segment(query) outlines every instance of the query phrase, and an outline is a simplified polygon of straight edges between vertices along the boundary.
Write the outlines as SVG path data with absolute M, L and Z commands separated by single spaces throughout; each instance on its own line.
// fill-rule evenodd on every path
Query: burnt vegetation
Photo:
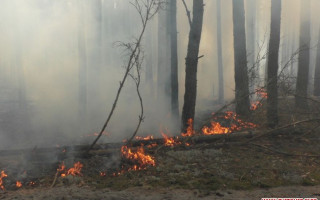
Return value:
M 67 94 L 70 101 L 60 108 L 57 116 L 46 117 L 61 104 L 51 107 L 37 103 L 43 94 L 34 88 L 33 75 L 28 70 L 30 63 L 24 60 L 35 58 L 28 54 L 27 40 L 17 33 L 22 19 L 17 11 L 16 27 L 12 30 L 21 41 L 6 44 L 12 52 L 3 52 L 4 62 L 0 64 L 3 74 L 0 78 L 4 95 L 0 102 L 4 107 L 0 114 L 1 121 L 0 180 L 0 195 L 13 191 L 25 189 L 66 187 L 73 186 L 119 190 L 135 187 L 154 190 L 161 188 L 196 190 L 196 198 L 214 194 L 216 190 L 266 188 L 293 185 L 320 185 L 320 91 L 320 57 L 319 34 L 314 6 L 320 4 L 314 0 L 232 0 L 228 1 L 214 0 L 150 0 L 114 1 L 113 5 L 100 0 L 89 2 L 71 0 L 57 4 L 42 0 L 31 0 L 34 4 L 22 5 L 31 10 L 37 8 L 52 12 L 52 18 L 59 7 L 75 13 L 68 19 L 75 23 L 76 40 L 67 44 L 77 52 L 65 66 L 72 65 L 71 76 L 77 80 L 56 90 L 54 95 Z M 46 59 L 38 61 L 43 65 L 60 54 L 50 56 L 50 50 L 46 49 Z M 129 23 L 119 17 L 117 12 L 126 13 Z M 123 34 L 122 40 L 129 38 L 129 42 L 117 40 L 116 34 Z M 15 6 L 8 1 L 2 4 L 7 8 Z M 299 19 L 297 25 L 291 22 L 293 17 Z M 214 18 L 217 23 L 206 27 Z M 211 81 L 204 80 L 209 72 Z M 214 41 L 208 48 L 208 41 Z M 299 10 L 298 14 L 292 11 L 292 9 Z M 109 94 L 104 95 L 106 87 Z M 0 38 L 6 38 L 6 32 Z M 113 57 L 120 55 L 118 60 Z

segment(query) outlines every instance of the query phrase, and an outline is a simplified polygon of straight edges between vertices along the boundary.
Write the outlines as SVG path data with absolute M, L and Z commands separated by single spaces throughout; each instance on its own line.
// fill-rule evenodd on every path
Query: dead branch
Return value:
M 58 169 L 55 175 L 54 179 L 50 187 L 53 188 L 56 182 L 59 172 Z
M 319 121 L 320 121 L 320 118 L 314 118 L 316 119 L 311 119 L 299 121 L 289 124 L 273 129 L 266 132 L 262 134 L 256 136 L 250 139 L 243 143 L 248 143 L 257 139 L 265 136 L 271 133 L 274 133 L 276 131 L 291 127 L 293 127 L 299 124 L 312 122 Z
M 139 100 L 140 104 L 141 112 L 139 116 L 139 118 L 137 126 L 133 134 L 129 140 L 127 141 L 127 145 L 130 144 L 133 139 L 136 135 L 140 127 L 140 126 L 144 119 L 144 110 L 142 97 L 139 88 L 140 90 L 141 74 L 141 63 L 143 59 L 143 57 L 140 62 L 140 54 L 141 50 L 139 47 L 138 53 L 135 59 L 136 73 L 136 78 L 133 74 L 129 73 L 130 77 L 134 80 L 136 86 L 136 90 Z
M 188 8 L 186 3 L 185 0 L 182 0 L 183 4 L 185 8 L 188 19 L 188 21 L 191 28 L 192 23 L 190 11 Z
M 88 152 L 90 151 L 97 142 L 106 128 L 112 116 L 115 109 L 122 89 L 129 74 L 135 63 L 135 57 L 139 47 L 146 28 L 148 22 L 151 18 L 158 11 L 160 4 L 161 6 L 161 1 L 159 0 L 151 0 L 141 1 L 135 0 L 135 1 L 131 3 L 133 4 L 140 16 L 142 16 L 142 29 L 139 36 L 137 40 L 133 45 L 132 51 L 127 64 L 125 68 L 125 73 L 123 77 L 117 92 L 113 105 L 106 121 L 102 128 L 97 137 L 93 142 L 87 151 Z M 144 9 L 140 8 L 144 6 Z
M 320 157 L 320 155 L 316 155 L 300 154 L 294 154 L 281 151 L 267 147 L 266 146 L 254 143 L 250 143 L 253 145 L 267 150 L 275 153 L 284 155 L 288 156 L 301 157 L 316 157 L 316 158 Z

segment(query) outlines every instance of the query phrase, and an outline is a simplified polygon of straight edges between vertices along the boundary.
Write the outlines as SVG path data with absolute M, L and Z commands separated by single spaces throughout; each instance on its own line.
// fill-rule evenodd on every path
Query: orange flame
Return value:
M 67 172 L 67 175 L 77 176 L 76 175 L 82 176 L 81 171 L 81 170 L 83 166 L 84 165 L 79 162 L 75 163 L 74 162 L 74 167 L 69 169 Z
M 202 131 L 204 135 L 221 134 L 226 134 L 231 132 L 231 128 L 220 126 L 222 125 L 218 122 L 211 122 L 211 127 L 204 126 L 202 129 Z
M 100 172 L 100 176 L 106 176 L 106 172 Z
M 0 187 L 3 191 L 5 189 L 3 185 L 3 178 L 6 178 L 8 175 L 2 170 L 0 174 Z
M 253 102 L 251 105 L 250 109 L 253 110 L 257 110 L 258 108 L 262 106 L 262 105 L 261 101 L 264 99 L 267 99 L 268 97 L 268 93 L 264 90 L 266 89 L 261 88 L 260 89 L 256 89 L 256 92 L 257 96 L 262 100 L 257 101 Z
M 172 146 L 181 144 L 181 142 L 175 141 L 176 140 L 172 137 L 170 137 L 167 135 L 161 130 L 161 132 L 160 130 L 162 137 L 163 135 L 164 141 L 164 145 L 167 146 Z
M 20 181 L 16 181 L 16 187 L 18 188 L 22 187 L 22 183 Z
M 251 105 L 250 110 L 256 110 L 263 105 L 262 104 L 260 101 L 255 101 L 257 102 L 253 102 Z
M 237 114 L 231 111 L 227 111 L 223 117 L 224 119 L 232 121 L 231 122 L 230 127 L 226 127 L 222 126 L 219 122 L 212 121 L 211 123 L 211 127 L 204 126 L 202 129 L 202 133 L 206 135 L 221 134 L 225 134 L 245 129 L 252 129 L 257 127 L 257 125 L 253 123 L 249 122 L 244 122 L 243 120 L 239 119 Z
M 74 167 L 69 169 L 70 170 L 66 170 L 66 165 L 65 167 L 64 162 L 63 162 L 58 166 L 60 167 L 56 170 L 61 173 L 61 177 L 64 177 L 68 175 L 77 176 L 75 175 L 82 176 L 81 171 L 81 170 L 83 166 L 84 165 L 79 162 L 75 163 L 74 162 Z
M 140 165 L 135 165 L 131 168 L 128 170 L 139 170 L 146 169 L 147 166 L 155 166 L 155 160 L 152 156 L 148 155 L 145 154 L 144 149 L 142 146 L 137 148 L 136 152 L 135 152 L 130 148 L 126 146 L 122 146 L 121 149 L 122 155 L 126 158 L 130 160 L 132 160 L 138 163 Z
M 186 133 L 181 133 L 182 136 L 187 137 L 185 136 L 190 136 L 195 135 L 195 131 L 193 129 L 193 120 L 194 119 L 190 118 L 187 123 L 188 125 Z

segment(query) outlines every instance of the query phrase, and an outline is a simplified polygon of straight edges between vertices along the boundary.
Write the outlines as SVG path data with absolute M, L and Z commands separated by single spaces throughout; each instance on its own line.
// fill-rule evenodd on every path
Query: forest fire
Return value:
M 121 151 L 123 157 L 130 160 L 134 163 L 135 163 L 133 167 L 127 170 L 134 170 L 134 171 L 138 170 L 142 170 L 147 168 L 147 166 L 155 166 L 155 161 L 154 157 L 150 156 L 151 155 L 146 155 L 144 150 L 143 146 L 138 147 L 135 151 L 130 148 L 127 146 L 122 146 Z
M 16 187 L 18 188 L 22 187 L 22 183 L 20 181 L 16 181 Z
M 226 111 L 223 116 L 215 117 L 214 118 L 212 122 L 211 120 L 211 127 L 205 126 L 201 129 L 203 135 L 225 134 L 232 133 L 230 132 L 238 131 L 246 129 L 252 129 L 257 127 L 257 125 L 253 123 L 249 122 L 246 122 L 240 119 L 239 119 L 237 114 L 231 111 Z M 185 133 L 181 133 L 182 136 L 191 136 L 195 135 L 195 131 L 193 129 L 192 123 L 192 119 L 188 119 L 188 125 L 187 132 Z M 229 125 L 228 126 L 224 126 L 219 122 L 217 121 L 222 121 Z
M 263 105 L 262 104 L 260 101 L 255 101 L 257 102 L 253 102 L 251 105 L 250 110 L 256 110 Z
M 194 119 L 190 118 L 187 123 L 188 123 L 188 125 L 186 133 L 182 133 L 180 134 L 184 137 L 188 136 L 192 136 L 196 133 L 195 132 L 193 128 L 193 120 Z
M 202 129 L 202 133 L 205 135 L 222 134 L 226 134 L 231 132 L 231 128 L 220 126 L 222 125 L 218 122 L 211 122 L 211 127 L 204 126 Z
M 63 162 L 62 162 L 58 169 L 56 170 L 61 173 L 61 177 L 64 177 L 68 175 L 77 176 L 82 176 L 81 170 L 83 166 L 84 165 L 79 162 L 74 163 L 74 167 L 69 169 L 70 170 L 66 170 L 66 167 Z
M 7 176 L 7 174 L 2 170 L 0 174 L 0 187 L 3 191 L 5 189 L 3 185 L 3 178 L 6 178 Z
M 79 175 L 77 176 L 82 176 L 81 171 L 81 170 L 83 166 L 84 165 L 79 162 L 76 162 L 74 165 L 74 167 L 69 169 L 67 172 L 67 175 L 71 175 L 74 176 Z
M 173 146 L 181 144 L 181 142 L 175 141 L 176 140 L 172 137 L 168 137 L 168 135 L 167 135 L 161 131 L 161 133 L 164 139 L 164 145 L 167 146 Z
M 260 100 L 258 100 L 252 103 L 251 104 L 250 110 L 256 110 L 264 104 L 260 103 L 263 102 L 261 101 L 268 98 L 268 95 L 266 91 L 264 90 L 266 89 L 260 88 L 260 89 L 256 89 L 256 92 L 255 92 Z

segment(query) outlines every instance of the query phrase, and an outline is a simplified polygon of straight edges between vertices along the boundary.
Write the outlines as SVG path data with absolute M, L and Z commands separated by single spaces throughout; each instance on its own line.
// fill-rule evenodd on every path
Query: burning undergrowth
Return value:
M 186 138 L 198 135 L 205 135 L 228 134 L 237 131 L 256 128 L 255 124 L 241 120 L 234 112 L 228 111 L 222 114 L 214 115 L 209 126 L 205 126 L 198 131 L 194 130 L 193 125 L 193 121 L 191 118 L 188 122 L 189 125 L 186 132 L 178 136 L 172 136 L 166 128 L 160 128 L 160 133 L 163 138 L 159 139 L 152 135 L 144 137 L 137 136 L 134 141 L 135 145 L 127 144 L 123 144 L 118 147 L 113 147 L 109 146 L 95 151 L 95 155 L 91 156 L 91 160 L 95 160 L 95 162 L 88 163 L 85 159 L 80 157 L 73 152 L 81 151 L 81 148 L 68 148 L 59 146 L 55 149 L 55 153 L 47 158 L 42 156 L 42 151 L 33 150 L 27 157 L 29 161 L 35 162 L 51 160 L 47 165 L 43 164 L 40 168 L 30 170 L 20 169 L 16 171 L 24 170 L 23 176 L 13 169 L 6 171 L 2 170 L 0 177 L 0 189 L 15 189 L 32 187 L 45 184 L 41 181 L 41 176 L 53 176 L 56 171 L 56 179 L 61 182 L 71 177 L 83 177 L 96 175 L 103 178 L 118 177 L 129 172 L 140 171 L 159 167 L 157 153 L 162 147 L 171 148 L 188 148 L 193 144 Z M 38 173 L 38 176 L 32 175 Z M 64 163 L 67 159 L 67 164 Z M 74 161 L 78 158 L 78 161 Z M 52 166 L 55 166 L 54 170 Z

